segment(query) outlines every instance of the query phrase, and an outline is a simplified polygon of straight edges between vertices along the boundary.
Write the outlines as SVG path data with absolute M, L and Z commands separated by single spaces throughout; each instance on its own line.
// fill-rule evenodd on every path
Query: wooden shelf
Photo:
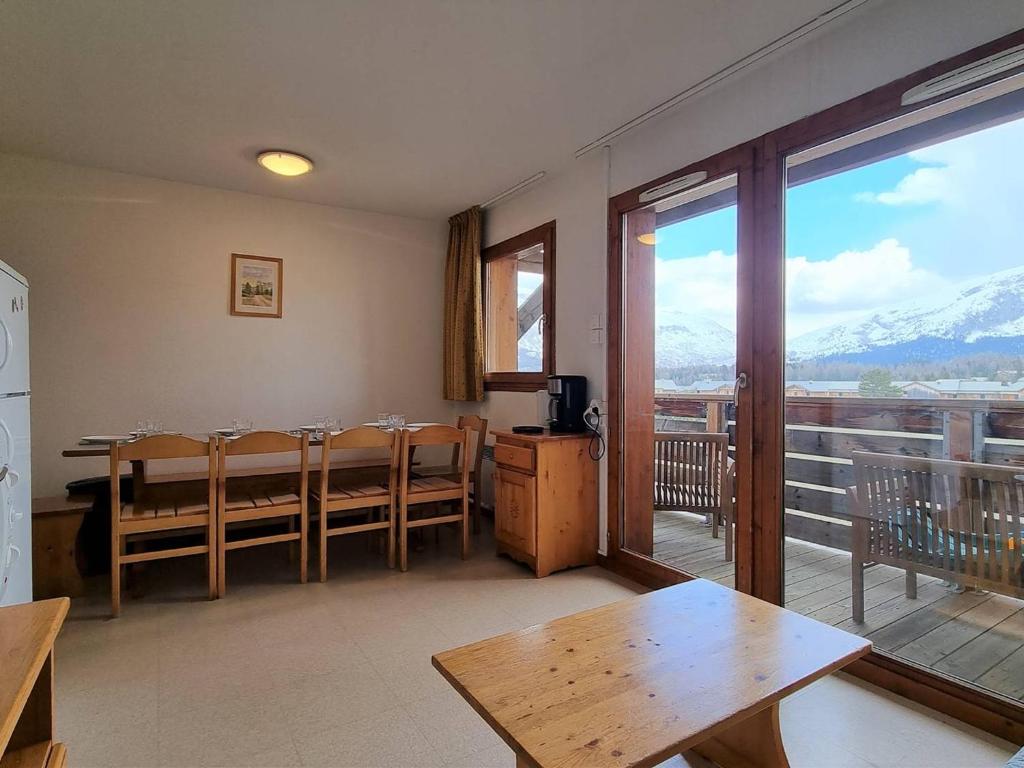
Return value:
M 0 759 L 0 768 L 65 768 L 67 752 L 64 744 L 52 742 L 48 740 L 30 745 L 17 750 L 9 751 Z
M 49 741 L 43 741 L 15 750 L 7 752 L 0 760 L 0 768 L 47 768 L 53 744 Z
M 54 642 L 69 609 L 70 599 L 63 597 L 55 599 L 7 607 L 0 609 L 0 677 L 0 763 L 1 767 L 62 765 L 64 760 L 63 745 L 53 745 L 53 674 L 52 654 Z

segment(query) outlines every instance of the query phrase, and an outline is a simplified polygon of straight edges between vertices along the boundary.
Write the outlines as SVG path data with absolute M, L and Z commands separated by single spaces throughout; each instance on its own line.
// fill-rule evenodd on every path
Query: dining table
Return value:
M 121 435 L 110 435 L 103 438 L 81 438 L 77 444 L 63 449 L 61 455 L 66 458 L 96 458 L 109 457 L 111 445 L 115 443 L 126 443 L 144 436 L 137 433 Z M 148 484 L 183 482 L 206 478 L 205 472 L 181 472 L 151 475 L 147 474 L 144 461 L 131 461 L 133 481 Z M 233 467 L 227 470 L 228 477 L 253 477 L 267 475 L 292 473 L 297 471 L 297 465 Z M 386 466 L 389 460 L 380 458 L 331 461 L 331 469 L 356 469 Z M 244 431 L 212 430 L 206 433 L 191 433 L 186 436 L 205 441 L 212 436 L 222 435 L 229 439 L 243 435 Z M 310 447 L 323 446 L 323 432 L 308 428 L 284 430 L 296 434 L 306 431 L 310 434 Z M 406 429 L 413 431 L 438 424 L 438 422 L 414 422 L 406 425 Z M 358 426 L 369 426 L 388 431 L 394 431 L 390 428 L 380 427 L 377 422 L 367 422 Z M 153 434 L 183 434 L 179 432 L 154 432 Z
M 788 763 L 779 722 L 779 705 L 785 698 L 870 652 L 870 641 L 705 579 L 696 579 L 434 655 L 431 663 L 515 752 L 518 768 L 648 768 L 679 754 L 695 754 L 724 768 L 784 768 Z

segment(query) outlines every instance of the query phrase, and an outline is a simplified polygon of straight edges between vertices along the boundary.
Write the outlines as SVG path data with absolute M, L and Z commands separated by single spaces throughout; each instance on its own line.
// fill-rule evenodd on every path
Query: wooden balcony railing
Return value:
M 845 489 L 853 484 L 851 452 L 866 451 L 928 458 L 1024 466 L 1024 401 L 940 400 L 794 397 L 786 400 L 785 529 L 787 536 L 850 551 L 850 516 Z M 655 430 L 659 432 L 729 432 L 731 450 L 735 443 L 735 426 L 730 395 L 656 394 L 657 412 Z

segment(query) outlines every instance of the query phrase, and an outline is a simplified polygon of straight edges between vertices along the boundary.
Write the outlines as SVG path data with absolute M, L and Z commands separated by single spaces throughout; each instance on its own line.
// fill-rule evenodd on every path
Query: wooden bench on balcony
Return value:
M 733 555 L 733 487 L 735 465 L 728 455 L 729 434 L 714 432 L 656 432 L 654 456 L 655 469 L 654 508 L 660 510 L 678 510 L 710 516 L 713 537 L 718 538 L 720 525 L 725 525 L 725 559 L 731 562 Z
M 921 458 L 865 452 L 852 453 L 855 485 L 849 489 L 852 517 L 852 597 L 854 622 L 864 621 L 864 569 L 873 564 L 886 564 L 906 570 L 906 597 L 916 598 L 917 574 L 929 575 L 966 587 L 985 589 L 1024 599 L 1024 567 L 1022 561 L 1022 522 L 1024 518 L 1024 476 L 1020 467 Z

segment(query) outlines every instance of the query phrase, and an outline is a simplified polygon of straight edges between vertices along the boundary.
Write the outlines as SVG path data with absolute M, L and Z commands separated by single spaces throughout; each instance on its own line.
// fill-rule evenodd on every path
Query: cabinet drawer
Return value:
M 535 471 L 535 452 L 531 449 L 500 443 L 496 443 L 494 447 L 494 458 L 497 465 L 504 465 L 529 472 Z
M 509 545 L 531 556 L 536 556 L 535 477 L 498 467 L 494 473 L 495 509 L 495 535 L 498 541 Z

